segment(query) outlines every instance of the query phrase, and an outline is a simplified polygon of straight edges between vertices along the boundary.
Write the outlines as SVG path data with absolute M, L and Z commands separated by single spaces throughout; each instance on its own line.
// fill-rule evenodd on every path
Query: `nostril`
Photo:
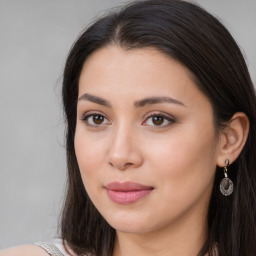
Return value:
M 110 160 L 109 165 L 119 170 L 124 170 L 128 168 L 133 166 L 134 164 L 134 163 L 122 161 L 111 161 Z
M 130 143 L 127 143 L 127 140 L 121 140 L 118 136 L 119 140 L 118 141 L 116 136 L 116 142 L 112 143 L 108 153 L 107 154 L 106 159 L 109 165 L 114 168 L 118 170 L 125 170 L 128 168 L 135 168 L 141 165 L 142 161 L 142 156 L 141 152 L 135 145 L 135 144 L 130 141 Z

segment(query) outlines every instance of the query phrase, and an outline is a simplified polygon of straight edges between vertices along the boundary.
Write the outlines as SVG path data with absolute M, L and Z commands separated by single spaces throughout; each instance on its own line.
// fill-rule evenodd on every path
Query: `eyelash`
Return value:
M 160 124 L 162 125 L 151 125 L 158 128 L 165 128 L 169 126 L 174 123 L 175 123 L 175 119 L 172 117 L 168 115 L 164 114 L 160 112 L 154 112 L 156 113 L 151 113 L 145 117 L 146 119 L 142 124 L 144 125 L 145 122 L 150 119 L 152 120 L 151 122 L 153 122 L 152 117 L 153 118 L 156 117 L 158 117 L 163 118 L 163 122 L 167 121 L 168 123 L 164 125 Z
M 103 117 L 104 119 L 104 121 L 108 119 L 102 114 L 98 113 L 88 113 L 90 114 L 86 114 L 81 118 L 82 122 L 83 120 L 87 126 L 95 128 L 99 128 L 99 127 L 103 125 L 101 124 L 90 124 L 88 121 L 89 118 L 99 116 L 99 117 Z
M 152 121 L 152 118 L 157 117 L 163 118 L 163 122 L 167 121 L 168 123 L 169 124 L 161 125 L 163 124 L 157 125 L 148 125 L 151 126 L 159 128 L 164 128 L 169 126 L 174 123 L 175 123 L 176 120 L 168 115 L 159 112 L 153 113 L 152 113 L 148 115 L 145 117 L 145 121 L 141 124 L 146 126 L 145 123 L 151 118 Z M 91 114 L 86 114 L 80 119 L 85 122 L 86 125 L 90 127 L 97 128 L 101 127 L 106 124 L 90 124 L 88 121 L 89 118 L 98 116 L 104 120 L 103 122 L 108 119 L 102 114 L 98 113 L 89 113 Z

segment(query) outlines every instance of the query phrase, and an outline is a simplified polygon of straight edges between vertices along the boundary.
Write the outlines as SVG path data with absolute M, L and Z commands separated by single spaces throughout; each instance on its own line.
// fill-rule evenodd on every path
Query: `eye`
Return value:
M 87 124 L 85 125 L 92 126 L 102 126 L 108 124 L 109 124 L 109 122 L 106 117 L 100 114 L 96 113 L 91 113 L 93 114 L 87 114 L 81 119 Z
M 143 123 L 143 125 L 154 126 L 162 127 L 166 127 L 170 125 L 175 122 L 174 118 L 172 118 L 166 115 L 158 113 L 159 114 L 152 114 L 148 117 L 147 118 Z

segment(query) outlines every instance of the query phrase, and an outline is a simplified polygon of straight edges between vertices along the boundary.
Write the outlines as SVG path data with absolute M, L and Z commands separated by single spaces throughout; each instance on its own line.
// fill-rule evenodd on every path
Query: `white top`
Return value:
M 69 252 L 73 254 L 68 254 L 65 250 L 61 239 L 55 239 L 52 243 L 50 242 L 41 242 L 33 243 L 38 246 L 39 246 L 45 250 L 50 256 L 70 256 L 70 255 L 74 256 L 76 255 L 72 252 Z
M 69 255 L 65 250 L 61 239 L 56 239 L 52 242 L 54 243 L 49 243 L 45 242 L 33 243 L 38 246 L 39 246 L 45 250 L 50 256 L 75 256 L 77 255 L 73 253 L 69 247 L 70 253 Z M 217 246 L 215 246 L 214 253 L 213 255 L 215 256 L 219 256 L 218 249 L 217 251 Z M 204 255 L 207 256 L 208 254 Z

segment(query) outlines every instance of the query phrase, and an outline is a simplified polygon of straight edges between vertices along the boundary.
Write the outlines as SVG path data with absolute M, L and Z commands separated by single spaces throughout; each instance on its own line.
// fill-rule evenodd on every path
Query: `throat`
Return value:
M 206 237 L 205 233 L 200 234 L 202 235 L 191 234 L 191 236 L 186 235 L 182 236 L 173 235 L 171 234 L 167 236 L 165 235 L 145 233 L 147 234 L 133 234 L 127 233 L 117 232 L 113 254 L 113 256 L 128 256 L 132 255 L 149 256 L 164 256 L 168 255 L 172 256 L 197 256 L 203 245 Z

